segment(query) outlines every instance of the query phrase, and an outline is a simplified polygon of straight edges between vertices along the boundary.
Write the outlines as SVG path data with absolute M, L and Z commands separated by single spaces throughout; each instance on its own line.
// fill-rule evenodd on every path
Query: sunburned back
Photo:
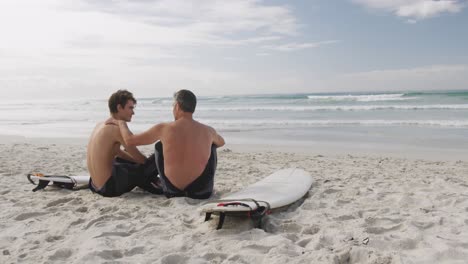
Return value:
M 167 128 L 162 139 L 163 145 L 165 173 L 174 186 L 182 190 L 199 176 L 201 175 L 205 168 L 211 153 L 211 147 L 213 140 L 213 136 L 210 128 L 193 120 L 188 120 L 182 119 L 171 123 Z
M 121 144 L 116 140 L 115 131 L 118 127 L 101 123 L 96 126 L 89 140 L 87 148 L 87 166 L 94 185 L 99 188 L 102 187 L 111 175 L 112 169 L 112 163 L 114 158 L 117 154 Z

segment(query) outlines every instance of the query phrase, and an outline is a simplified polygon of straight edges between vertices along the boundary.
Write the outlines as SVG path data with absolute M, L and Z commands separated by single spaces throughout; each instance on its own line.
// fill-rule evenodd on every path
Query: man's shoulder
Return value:
M 202 128 L 208 129 L 211 128 L 210 126 L 199 121 L 195 120 L 193 120 L 193 124 L 194 124 Z
M 119 141 L 120 132 L 118 128 L 118 127 L 107 125 L 103 122 L 101 122 L 96 124 L 95 128 L 90 138 L 90 142 L 100 142 L 97 144 L 100 144 L 104 142 L 115 142 Z
M 101 122 L 96 124 L 95 131 L 111 136 L 112 135 L 118 135 L 120 134 L 120 130 L 118 126 L 119 125 L 110 124 L 106 124 L 105 122 Z
M 153 128 L 164 129 L 168 128 L 173 127 L 175 122 L 161 122 L 156 124 L 155 125 L 154 123 Z
M 192 121 L 174 121 L 166 123 L 165 122 L 166 129 L 168 132 L 173 131 L 173 132 L 189 130 L 201 131 L 210 132 L 214 130 L 213 128 L 207 125 L 195 120 L 190 120 Z
M 212 127 L 206 124 L 200 123 L 203 127 L 205 129 L 210 132 L 215 132 L 215 129 Z

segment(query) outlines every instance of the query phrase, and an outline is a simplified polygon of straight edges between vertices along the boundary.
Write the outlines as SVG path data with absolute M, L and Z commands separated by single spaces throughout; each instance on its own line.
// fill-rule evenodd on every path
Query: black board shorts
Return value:
M 204 170 L 200 176 L 190 184 L 183 190 L 181 190 L 174 186 L 165 175 L 164 168 L 163 145 L 161 141 L 158 141 L 155 145 L 155 156 L 156 166 L 159 174 L 160 182 L 162 186 L 163 192 L 167 198 L 178 197 L 187 197 L 195 199 L 205 199 L 209 198 L 212 194 L 214 185 L 214 177 L 217 165 L 217 160 L 216 145 L 213 144 L 211 148 L 211 154 L 206 166 Z
M 154 154 L 148 158 L 144 164 L 139 164 L 119 158 L 114 159 L 112 167 L 112 172 L 110 177 L 101 189 L 97 189 L 90 178 L 89 188 L 96 193 L 106 197 L 115 197 L 131 191 L 136 187 L 139 187 L 153 194 L 163 194 L 162 188 L 158 186 L 158 180 Z

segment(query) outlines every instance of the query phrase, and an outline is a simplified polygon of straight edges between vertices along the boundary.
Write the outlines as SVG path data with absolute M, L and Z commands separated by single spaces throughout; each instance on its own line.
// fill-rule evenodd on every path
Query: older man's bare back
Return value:
M 200 176 L 204 170 L 210 157 L 212 144 L 219 142 L 218 136 L 214 129 L 210 127 L 193 120 L 183 118 L 176 121 L 166 124 L 161 135 L 161 140 L 164 146 L 163 152 L 165 173 L 167 177 L 175 187 L 182 190 Z
M 196 105 L 196 97 L 190 90 L 181 90 L 174 94 L 173 114 L 175 121 L 167 123 L 156 124 L 147 130 L 134 136 L 128 128 L 127 123 L 123 120 L 117 120 L 123 138 L 126 144 L 130 146 L 148 145 L 156 142 L 155 147 L 155 158 L 161 186 L 166 197 L 176 197 L 185 196 L 197 199 L 205 199 L 210 197 L 213 191 L 215 173 L 217 165 L 217 157 L 216 148 L 221 147 L 225 144 L 224 139 L 212 128 L 198 122 L 193 119 L 193 115 Z

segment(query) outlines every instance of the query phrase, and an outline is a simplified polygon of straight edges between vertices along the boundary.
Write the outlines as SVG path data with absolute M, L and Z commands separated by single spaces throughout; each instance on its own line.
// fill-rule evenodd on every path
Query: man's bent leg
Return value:
M 93 185 L 91 181 L 89 186 L 92 191 L 106 197 L 114 197 L 119 196 L 134 189 L 136 186 L 134 173 L 138 171 L 138 164 L 133 163 L 129 162 L 119 162 L 116 158 L 113 162 L 111 176 L 107 181 L 102 188 L 98 189 Z
M 137 186 L 153 194 L 163 194 L 163 190 L 160 183 L 160 179 L 158 177 L 158 172 L 155 159 L 155 153 L 148 158 L 144 164 L 140 165 L 140 169 L 137 176 L 135 175 L 137 182 Z

